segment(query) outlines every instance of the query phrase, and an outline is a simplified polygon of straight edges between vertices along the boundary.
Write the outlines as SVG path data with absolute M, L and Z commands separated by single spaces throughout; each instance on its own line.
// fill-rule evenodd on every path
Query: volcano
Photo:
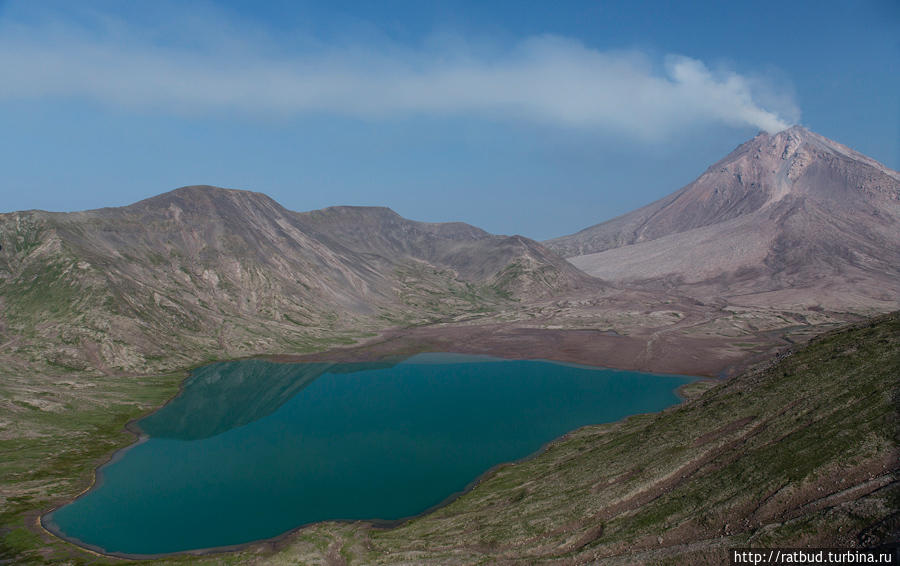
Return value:
M 825 308 L 830 310 L 864 312 L 892 310 L 900 306 L 900 174 L 843 145 L 797 126 L 775 134 L 761 133 L 712 166 L 692 183 L 657 201 L 625 215 L 545 243 L 587 273 L 617 283 L 643 288 L 681 292 L 705 300 L 720 298 L 747 306 Z

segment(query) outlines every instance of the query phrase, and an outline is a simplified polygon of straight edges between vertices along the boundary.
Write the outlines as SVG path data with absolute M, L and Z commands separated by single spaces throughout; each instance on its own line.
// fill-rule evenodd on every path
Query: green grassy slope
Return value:
M 123 429 L 127 422 L 158 407 L 176 392 L 184 373 L 148 378 L 93 378 L 86 384 L 84 379 L 46 378 L 3 379 L 0 385 L 0 450 L 0 564 L 7 560 L 15 564 L 63 562 L 73 554 L 73 547 L 49 536 L 40 536 L 34 529 L 39 512 L 65 502 L 90 485 L 94 469 L 115 450 L 134 442 L 134 436 Z M 76 561 L 91 556 L 77 550 L 74 554 Z

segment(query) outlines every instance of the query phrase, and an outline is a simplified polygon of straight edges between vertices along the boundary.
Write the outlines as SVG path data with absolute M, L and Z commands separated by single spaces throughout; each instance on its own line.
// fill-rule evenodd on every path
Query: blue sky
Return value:
M 69 2 L 0 0 L 0 212 L 27 209 L 74 210 L 127 204 L 187 184 L 210 184 L 261 191 L 295 211 L 344 204 L 389 206 L 406 217 L 427 221 L 466 221 L 496 233 L 518 233 L 540 239 L 566 234 L 628 211 L 678 189 L 756 132 L 798 123 L 860 151 L 895 169 L 900 168 L 900 4 L 892 0 L 848 2 L 370 2 L 233 1 L 211 2 Z

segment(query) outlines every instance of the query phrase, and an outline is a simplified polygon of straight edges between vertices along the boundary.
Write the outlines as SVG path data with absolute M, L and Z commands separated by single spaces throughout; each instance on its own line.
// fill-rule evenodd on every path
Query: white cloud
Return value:
M 772 86 L 736 73 L 713 72 L 702 61 L 670 54 L 660 64 L 638 51 L 599 51 L 565 38 L 546 36 L 530 38 L 505 49 L 480 49 L 460 40 L 436 42 L 417 49 L 379 41 L 370 45 L 324 46 L 307 41 L 299 51 L 280 50 L 256 32 L 252 41 L 238 41 L 219 33 L 199 33 L 205 44 L 164 43 L 121 22 L 87 28 L 45 20 L 27 25 L 6 23 L 0 27 L 0 99 L 47 97 L 79 97 L 107 104 L 175 113 L 220 112 L 286 115 L 320 112 L 379 119 L 411 114 L 438 115 L 475 114 L 495 119 L 527 120 L 562 126 L 610 131 L 644 139 L 662 139 L 683 127 L 705 123 L 751 126 L 771 132 L 782 130 L 799 117 L 788 93 L 773 93 Z M 763 108 L 758 101 L 761 92 L 768 101 L 779 101 L 780 109 Z

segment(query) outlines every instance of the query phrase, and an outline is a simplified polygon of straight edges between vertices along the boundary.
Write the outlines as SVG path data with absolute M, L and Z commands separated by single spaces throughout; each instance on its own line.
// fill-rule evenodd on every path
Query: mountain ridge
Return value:
M 136 371 L 179 350 L 180 364 L 198 358 L 309 350 L 327 337 L 356 336 L 384 328 L 474 316 L 579 288 L 600 289 L 604 286 L 535 242 L 522 237 L 495 236 L 462 223 L 436 224 L 407 220 L 387 208 L 339 207 L 305 213 L 292 212 L 262 193 L 190 185 L 122 207 L 66 213 L 31 211 L 0 214 L 0 340 L 15 337 L 10 357 L 27 364 L 41 364 L 42 357 L 63 368 Z

